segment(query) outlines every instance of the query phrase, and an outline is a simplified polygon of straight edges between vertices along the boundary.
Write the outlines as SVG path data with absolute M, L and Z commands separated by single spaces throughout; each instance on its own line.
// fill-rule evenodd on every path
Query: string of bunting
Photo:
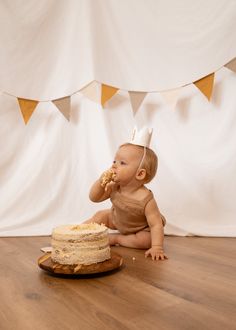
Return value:
M 64 97 L 58 99 L 50 100 L 57 108 L 68 121 L 70 120 L 71 96 L 79 92 L 91 100 L 102 105 L 102 107 L 116 94 L 119 88 L 114 87 L 100 83 L 96 81 L 93 81 L 81 89 L 71 95 Z M 47 102 L 22 98 L 15 96 L 18 101 L 20 110 L 22 114 L 25 124 L 27 124 L 36 108 L 39 102 Z M 208 100 L 210 101 L 213 89 L 214 82 L 215 72 L 214 72 L 198 80 L 193 82 L 193 83 Z M 135 115 L 142 103 L 148 92 L 128 91 L 131 105 L 134 115 Z M 180 91 L 180 89 L 188 85 L 186 85 L 175 89 L 159 92 L 170 107 L 174 108 L 177 102 Z M 224 66 L 233 71 L 236 72 L 236 58 L 235 58 Z

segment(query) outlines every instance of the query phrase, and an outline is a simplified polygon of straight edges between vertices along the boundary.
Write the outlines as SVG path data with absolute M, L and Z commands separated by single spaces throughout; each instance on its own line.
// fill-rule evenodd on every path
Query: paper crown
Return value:
M 144 126 L 142 129 L 138 130 L 136 126 L 133 131 L 132 136 L 130 143 L 133 144 L 145 147 L 149 147 L 152 135 L 153 129 L 147 128 L 149 127 Z

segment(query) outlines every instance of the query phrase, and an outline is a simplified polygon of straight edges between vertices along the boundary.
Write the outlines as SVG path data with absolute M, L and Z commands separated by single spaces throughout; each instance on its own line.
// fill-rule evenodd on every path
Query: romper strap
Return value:
M 154 198 L 152 191 L 149 190 L 149 192 L 150 192 L 147 196 L 143 201 L 144 205 L 144 209 L 145 208 L 148 202 L 153 198 Z M 163 228 L 166 224 L 166 219 L 161 213 L 162 224 L 163 222 Z
M 149 191 L 149 193 L 144 199 L 142 203 L 143 203 L 144 207 L 145 208 L 147 204 L 150 200 L 154 198 L 152 191 Z

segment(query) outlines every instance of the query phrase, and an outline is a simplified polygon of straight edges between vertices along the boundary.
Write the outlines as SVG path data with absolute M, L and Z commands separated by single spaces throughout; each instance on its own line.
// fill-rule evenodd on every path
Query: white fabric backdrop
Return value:
M 175 1 L 171 0 L 60 0 L 6 0 L 0 3 L 0 40 L 2 45 L 0 55 L 0 89 L 17 96 L 39 100 L 53 99 L 69 95 L 94 80 L 126 90 L 151 91 L 157 91 L 174 88 L 190 83 L 218 69 L 236 56 L 236 0 L 200 0 L 196 1 L 182 0 Z
M 35 8 L 35 1 L 6 1 L 0 5 L 1 43 L 5 42 L 0 55 L 0 87 L 3 92 L 0 96 L 0 236 L 51 234 L 52 227 L 60 224 L 81 222 L 103 207 L 110 207 L 109 201 L 94 205 L 88 198 L 89 187 L 101 172 L 109 166 L 118 145 L 128 140 L 135 123 L 140 127 L 144 124 L 154 128 L 152 146 L 159 156 L 159 171 L 150 186 L 156 196 L 160 209 L 167 218 L 166 234 L 224 236 L 236 236 L 234 197 L 236 193 L 235 169 L 236 165 L 236 111 L 236 74 L 224 68 L 218 71 L 211 104 L 192 84 L 183 88 L 176 109 L 170 109 L 158 93 L 149 94 L 134 119 L 127 93 L 121 90 L 110 100 L 105 110 L 78 93 L 72 97 L 71 121 L 68 123 L 51 102 L 40 103 L 26 127 L 23 122 L 16 99 L 5 92 L 18 96 L 45 100 L 68 95 L 94 79 L 126 89 L 154 90 L 170 88 L 189 82 L 220 67 L 236 55 L 235 44 L 235 6 L 233 1 L 198 1 L 196 5 L 187 6 L 187 1 L 170 2 L 148 1 L 106 1 L 104 6 L 100 1 L 40 1 Z M 139 29 L 136 37 L 129 31 Z M 105 39 L 101 42 L 101 28 Z M 99 31 L 99 38 L 93 31 Z M 193 21 L 193 12 L 197 15 Z M 177 47 L 174 41 L 182 46 Z

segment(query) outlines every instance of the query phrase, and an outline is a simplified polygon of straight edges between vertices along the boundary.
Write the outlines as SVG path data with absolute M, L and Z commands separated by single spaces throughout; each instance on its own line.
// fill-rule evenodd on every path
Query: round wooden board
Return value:
M 102 273 L 117 269 L 118 268 L 122 265 L 123 261 L 123 259 L 120 255 L 116 253 L 111 251 L 111 259 L 102 262 L 89 265 L 63 265 L 53 262 L 51 258 L 51 253 L 46 253 L 39 258 L 38 260 L 38 264 L 40 268 L 53 274 L 70 275 L 80 275 L 93 274 Z

